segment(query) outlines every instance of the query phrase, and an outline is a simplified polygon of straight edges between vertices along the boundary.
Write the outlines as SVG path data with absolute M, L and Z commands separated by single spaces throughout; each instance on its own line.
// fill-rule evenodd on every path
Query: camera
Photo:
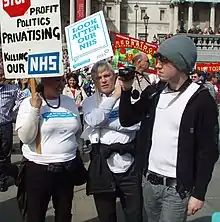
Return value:
M 129 67 L 119 69 L 119 76 L 121 77 L 126 81 L 131 80 L 135 78 L 136 71 L 134 70 L 137 69 L 133 66 L 129 66 Z

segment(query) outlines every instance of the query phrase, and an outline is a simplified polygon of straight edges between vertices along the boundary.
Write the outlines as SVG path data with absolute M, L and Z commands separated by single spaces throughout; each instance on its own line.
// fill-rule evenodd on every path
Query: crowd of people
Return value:
M 195 215 L 204 205 L 205 197 L 215 164 L 219 157 L 218 146 L 219 129 L 218 124 L 218 110 L 216 100 L 217 75 L 193 71 L 197 58 L 197 48 L 187 36 L 177 35 L 161 43 L 156 54 L 158 75 L 152 80 L 146 71 L 150 64 L 148 56 L 143 53 L 136 54 L 132 61 L 136 72 L 126 69 L 119 73 L 114 70 L 108 61 L 99 61 L 92 66 L 71 72 L 68 63 L 68 53 L 64 54 L 64 75 L 59 77 L 41 78 L 36 94 L 32 94 L 26 78 L 10 84 L 5 82 L 3 65 L 0 66 L 0 191 L 4 192 L 8 190 L 7 181 L 9 176 L 14 177 L 18 188 L 17 198 L 24 222 L 44 222 L 49 202 L 52 197 L 56 222 L 72 222 L 72 205 L 74 193 L 74 186 L 86 184 L 86 195 L 93 195 L 95 204 L 100 222 L 117 222 L 116 199 L 120 199 L 126 222 L 143 222 L 143 205 L 147 214 L 148 222 L 186 222 L 187 216 Z M 20 167 L 11 164 L 12 134 L 13 112 L 17 113 L 15 128 L 22 143 L 22 152 L 23 158 Z M 80 154 L 80 149 L 86 141 L 90 142 L 90 162 L 88 170 L 84 167 Z
M 219 35 L 220 33 L 220 29 L 219 29 L 215 32 L 214 32 L 212 27 L 204 28 L 204 30 L 201 29 L 199 25 L 195 26 L 193 26 L 189 29 L 187 33 L 193 34 L 206 35 Z
M 218 105 L 219 103 L 220 105 L 220 85 L 219 74 L 218 72 L 214 72 L 210 73 L 197 70 L 193 70 L 191 74 L 192 81 L 198 83 L 198 84 L 202 84 L 207 88 L 208 88 L 210 93 Z
M 204 28 L 203 31 L 200 27 L 200 25 L 196 25 L 198 26 L 192 26 L 188 31 L 184 29 L 183 31 L 182 29 L 182 33 L 194 34 L 199 35 L 220 35 L 220 27 L 215 33 L 212 28 L 213 27 Z M 152 41 L 152 43 L 156 44 L 160 44 L 161 39 L 158 39 L 156 35 L 154 35 Z M 172 37 L 175 34 L 166 34 L 164 38 L 164 40 L 165 40 Z M 180 29 L 177 29 L 175 35 L 181 33 Z

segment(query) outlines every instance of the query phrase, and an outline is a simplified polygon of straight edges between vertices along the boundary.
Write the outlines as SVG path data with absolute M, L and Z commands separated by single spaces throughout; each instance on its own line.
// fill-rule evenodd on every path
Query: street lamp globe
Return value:
M 139 6 L 136 1 L 136 4 L 134 6 L 134 10 L 136 10 L 136 12 L 139 8 Z
M 146 14 L 145 14 L 143 18 L 145 26 L 146 25 L 148 25 L 150 17 Z

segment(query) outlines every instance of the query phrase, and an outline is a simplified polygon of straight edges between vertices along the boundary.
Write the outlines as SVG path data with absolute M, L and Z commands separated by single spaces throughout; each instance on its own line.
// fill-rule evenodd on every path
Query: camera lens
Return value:
M 135 90 L 132 91 L 132 96 L 131 97 L 135 100 L 137 100 L 140 96 L 140 95 L 139 91 L 135 89 Z

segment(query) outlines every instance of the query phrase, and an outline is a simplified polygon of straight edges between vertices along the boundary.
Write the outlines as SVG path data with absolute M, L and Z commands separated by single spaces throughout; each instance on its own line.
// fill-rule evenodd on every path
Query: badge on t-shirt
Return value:
M 47 112 L 42 114 L 42 118 L 46 120 L 46 121 L 50 119 L 59 118 L 76 118 L 77 116 L 76 114 L 69 112 Z
M 111 120 L 119 118 L 119 109 L 117 108 L 115 109 L 114 109 L 110 112 L 109 116 L 109 120 Z

